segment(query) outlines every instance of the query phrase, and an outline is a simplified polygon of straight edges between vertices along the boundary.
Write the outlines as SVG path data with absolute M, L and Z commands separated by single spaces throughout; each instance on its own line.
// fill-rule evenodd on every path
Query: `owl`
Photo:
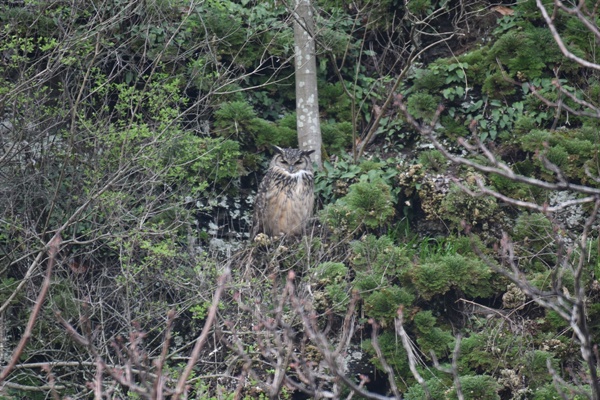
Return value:
M 274 147 L 275 155 L 271 161 L 267 172 L 259 186 L 255 202 L 251 238 L 255 237 L 258 233 L 263 233 L 269 236 L 294 236 L 302 233 L 313 212 L 314 200 L 314 180 L 312 164 L 309 156 L 315 150 L 305 151 L 297 149 Z

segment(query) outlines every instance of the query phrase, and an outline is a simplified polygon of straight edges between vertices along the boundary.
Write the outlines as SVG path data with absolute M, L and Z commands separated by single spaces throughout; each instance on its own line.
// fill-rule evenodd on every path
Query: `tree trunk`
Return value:
M 314 15 L 310 0 L 295 0 L 294 21 L 295 64 L 296 100 L 298 143 L 301 150 L 316 150 L 312 155 L 312 160 L 317 164 L 319 169 L 322 169 L 321 144 L 321 133 L 319 115 L 317 80 L 317 74 L 314 33 Z

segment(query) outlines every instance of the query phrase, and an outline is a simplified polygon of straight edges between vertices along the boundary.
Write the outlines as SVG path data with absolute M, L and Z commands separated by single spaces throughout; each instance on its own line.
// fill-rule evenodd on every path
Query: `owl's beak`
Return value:
M 288 167 L 290 173 L 293 173 L 294 167 L 293 165 L 290 165 L 289 168 Z

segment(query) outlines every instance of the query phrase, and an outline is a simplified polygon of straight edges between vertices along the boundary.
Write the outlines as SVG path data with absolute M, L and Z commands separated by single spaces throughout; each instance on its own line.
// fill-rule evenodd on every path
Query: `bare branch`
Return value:
M 564 56 L 571 60 L 572 60 L 585 67 L 597 70 L 600 70 L 600 65 L 588 61 L 579 57 L 574 54 L 567 48 L 560 35 L 555 25 L 552 16 L 551 18 L 541 0 L 536 0 L 536 4 L 538 8 L 539 8 L 546 23 L 551 32 L 553 37 Z M 559 1 L 555 0 L 555 4 L 559 3 Z
M 46 247 L 49 256 L 46 274 L 41 286 L 40 291 L 35 301 L 35 304 L 29 316 L 28 322 L 21 338 L 14 350 L 12 355 L 7 365 L 2 370 L 0 374 L 0 384 L 3 383 L 13 370 L 26 346 L 32 334 L 33 328 L 37 320 L 39 314 L 43 306 L 45 298 L 50 286 L 53 268 L 56 262 L 56 257 L 60 249 L 62 242 L 59 229 L 48 243 Z
M 227 264 L 224 271 L 218 280 L 218 285 L 213 296 L 212 303 L 208 311 L 208 315 L 201 333 L 197 339 L 189 360 L 177 384 L 173 397 L 174 400 L 177 400 L 181 394 L 185 393 L 185 388 L 186 382 L 192 371 L 200 355 L 200 353 L 205 343 L 215 319 L 220 299 L 225 288 L 225 284 L 230 274 L 230 268 Z

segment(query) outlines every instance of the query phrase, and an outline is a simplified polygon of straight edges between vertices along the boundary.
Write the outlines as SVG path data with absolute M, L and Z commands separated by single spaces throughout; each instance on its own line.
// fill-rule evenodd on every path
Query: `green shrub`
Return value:
M 257 147 L 269 147 L 273 145 L 277 145 L 281 147 L 290 147 L 294 148 L 298 146 L 297 135 L 295 124 L 295 113 L 284 116 L 281 120 L 280 120 L 275 123 L 257 118 L 254 120 L 253 129 L 256 133 L 256 139 L 254 143 Z M 289 121 L 293 119 L 293 124 L 290 128 Z
M 556 371 L 558 367 L 558 361 L 550 352 L 539 350 L 528 351 L 524 356 L 523 362 L 527 367 L 523 369 L 523 373 L 529 383 L 530 388 L 541 386 L 545 383 L 548 383 L 552 381 L 552 377 L 548 370 L 547 363 L 549 363 Z
M 439 214 L 442 218 L 450 222 L 453 228 L 458 230 L 462 230 L 462 221 L 473 226 L 478 225 L 485 228 L 489 222 L 493 222 L 497 214 L 498 204 L 494 198 L 490 196 L 472 196 L 454 184 L 442 200 L 440 205 L 441 211 Z M 476 185 L 467 183 L 467 186 L 477 192 Z
M 452 289 L 456 289 L 473 298 L 477 297 L 486 298 L 494 295 L 494 288 L 492 284 L 492 274 L 490 268 L 480 259 L 475 256 L 471 257 L 466 257 L 459 254 L 449 254 L 422 261 L 421 263 L 413 265 L 407 272 L 411 279 L 420 296 L 426 299 L 430 299 L 434 296 L 442 295 Z
M 416 313 L 413 320 L 417 332 L 417 342 L 420 346 L 420 350 L 426 355 L 429 355 L 433 351 L 437 357 L 446 357 L 451 347 L 453 346 L 454 338 L 451 332 L 447 332 L 436 326 L 436 320 L 431 311 L 421 311 Z
M 444 77 L 436 71 L 429 69 L 420 69 L 416 70 L 413 78 L 413 83 L 412 90 L 417 91 L 421 91 L 421 90 L 433 93 L 439 93 L 445 83 Z
M 346 122 L 352 120 L 351 107 L 351 101 L 345 92 L 342 83 L 338 81 L 334 83 L 319 81 L 319 104 L 320 108 L 326 115 L 325 121 L 333 121 Z
M 431 120 L 433 117 L 437 109 L 440 102 L 439 98 L 427 93 L 415 93 L 408 98 L 407 103 L 407 108 L 411 115 L 418 119 Z
M 405 250 L 394 245 L 392 239 L 387 236 L 378 237 L 372 234 L 364 235 L 361 239 L 351 243 L 352 254 L 351 261 L 354 270 L 368 274 L 378 273 L 379 274 L 386 274 L 386 280 L 396 277 L 401 268 L 410 264 L 410 261 L 406 255 Z
M 378 338 L 379 346 L 383 355 L 387 362 L 394 370 L 396 378 L 396 382 L 400 390 L 405 391 L 408 385 L 412 385 L 415 381 L 410 371 L 407 354 L 403 346 L 399 343 L 399 339 L 395 333 L 388 330 L 383 332 Z M 363 341 L 363 347 L 372 357 L 370 361 L 374 365 L 380 370 L 383 370 L 379 357 L 375 351 L 370 340 Z
M 532 400 L 560 400 L 564 398 L 556 387 L 557 383 L 546 383 L 545 385 L 533 389 L 533 395 Z M 558 383 L 559 386 L 562 393 L 566 394 L 567 398 L 574 400 L 588 400 L 591 396 L 591 391 L 588 385 L 586 385 L 581 388 L 575 386 Z M 583 390 L 589 394 L 587 396 L 579 393 Z
M 335 231 L 355 231 L 362 225 L 372 229 L 381 228 L 387 225 L 395 213 L 390 186 L 385 183 L 380 179 L 375 179 L 371 181 L 367 179 L 351 185 L 346 196 L 338 200 L 335 204 L 326 206 L 321 215 L 322 220 L 331 227 Z
M 499 386 L 495 379 L 491 376 L 485 375 L 478 375 L 474 376 L 463 376 L 459 378 L 463 395 L 465 400 L 499 400 L 500 396 L 498 394 Z M 431 399 L 454 400 L 458 398 L 456 391 L 453 385 L 446 383 L 434 378 L 425 382 Z M 411 386 L 405 396 L 405 400 L 421 400 L 427 398 L 425 391 L 419 383 Z
M 515 241 L 527 241 L 527 247 L 533 252 L 537 252 L 545 248 L 552 239 L 553 233 L 553 228 L 552 223 L 547 217 L 540 213 L 530 213 L 524 212 L 519 215 L 514 225 L 512 233 L 512 239 Z
M 418 162 L 423 165 L 423 167 L 429 170 L 436 172 L 442 172 L 447 169 L 448 161 L 439 150 L 428 150 L 420 153 L 419 155 Z
M 432 7 L 431 0 L 416 0 L 414 1 L 409 2 L 411 3 L 407 3 L 407 7 L 411 13 L 418 15 L 425 15 L 431 8 Z
M 474 333 L 467 337 L 463 338 L 461 342 L 460 355 L 458 360 L 459 370 L 460 374 L 465 374 L 469 371 L 479 371 L 492 372 L 497 368 L 502 367 L 502 363 L 498 361 L 498 351 L 493 351 L 492 347 L 493 337 L 495 337 L 495 332 L 485 331 L 480 333 Z
M 323 144 L 330 154 L 339 154 L 345 151 L 351 142 L 352 134 L 352 124 L 346 121 L 340 122 L 323 121 L 321 124 L 321 129 Z
M 531 201 L 534 199 L 532 195 L 532 186 L 522 183 L 516 182 L 512 179 L 500 175 L 492 174 L 488 177 L 496 190 L 505 195 L 516 199 L 523 200 L 527 200 Z
M 554 164 L 563 171 L 567 169 L 569 160 L 569 154 L 564 147 L 560 145 L 555 145 L 557 146 L 550 147 L 547 152 L 546 156 L 549 161 Z
M 358 214 L 360 220 L 369 228 L 376 228 L 385 226 L 395 214 L 391 193 L 391 188 L 381 180 L 375 180 L 370 182 L 366 181 L 359 182 L 350 186 L 348 194 L 344 199 L 354 212 Z
M 318 287 L 323 289 L 326 299 L 320 299 L 320 303 L 324 302 L 327 307 L 339 313 L 344 313 L 349 302 L 350 298 L 346 277 L 348 273 L 348 269 L 343 263 L 335 262 L 324 262 L 317 267 L 314 272 L 314 276 L 317 281 Z M 319 297 L 315 292 L 315 298 Z
M 394 318 L 396 318 L 399 307 L 403 306 L 407 308 L 411 307 L 414 300 L 414 295 L 404 288 L 393 285 L 374 290 L 372 293 L 368 294 L 364 298 L 364 308 L 366 316 L 373 318 L 383 326 L 393 325 Z
M 459 378 L 463 395 L 465 400 L 500 400 L 500 396 L 498 394 L 499 389 L 500 389 L 496 379 L 491 376 L 485 375 L 476 375 L 474 376 L 464 376 Z M 452 400 L 458 399 L 455 388 L 447 394 L 447 399 Z
M 327 225 L 334 235 L 346 235 L 355 231 L 356 231 L 361 224 L 361 222 L 350 206 L 343 202 L 338 200 L 336 203 L 326 205 L 319 213 L 319 218 L 323 223 Z
M 516 29 L 511 29 L 499 37 L 491 48 L 488 55 L 490 63 L 498 60 L 507 67 L 511 75 L 519 78 L 526 79 L 539 78 L 545 73 L 550 73 L 549 66 L 562 61 L 561 55 L 548 29 L 534 27 L 530 25 L 526 25 L 525 29 L 520 30 Z M 540 43 L 544 43 L 548 45 L 540 46 Z

